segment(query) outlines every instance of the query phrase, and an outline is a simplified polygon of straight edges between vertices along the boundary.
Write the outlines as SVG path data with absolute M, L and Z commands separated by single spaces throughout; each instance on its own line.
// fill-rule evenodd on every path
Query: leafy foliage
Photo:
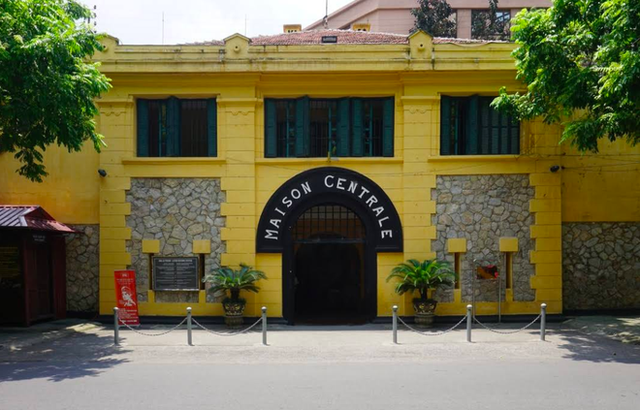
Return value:
M 411 10 L 411 14 L 415 17 L 414 30 L 422 30 L 434 37 L 456 37 L 456 22 L 454 17 L 455 13 L 446 0 L 418 0 L 419 7 Z
M 261 271 L 255 270 L 250 266 L 241 263 L 240 269 L 236 270 L 228 267 L 223 267 L 215 269 L 212 273 L 207 275 L 203 278 L 203 282 L 211 284 L 211 287 L 207 290 L 216 297 L 221 297 L 230 295 L 230 300 L 236 302 L 241 300 L 239 295 L 241 290 L 257 293 L 261 289 L 254 283 L 262 279 L 267 279 L 266 275 Z
M 510 35 L 509 29 L 510 23 L 509 14 L 504 14 L 498 10 L 498 0 L 489 0 L 489 9 L 487 10 L 474 11 L 472 15 L 472 26 L 471 28 L 472 38 L 490 40 L 510 40 Z
M 92 17 L 90 10 L 73 0 L 0 0 L 0 152 L 12 152 L 22 165 L 17 172 L 31 180 L 40 182 L 47 173 L 42 161 L 47 146 L 55 143 L 72 151 L 79 151 L 86 140 L 91 140 L 98 151 L 103 143 L 101 135 L 97 134 L 94 119 L 98 112 L 93 100 L 110 88 L 109 80 L 98 71 L 98 65 L 87 61 L 96 51 L 102 49 L 99 38 L 90 25 L 82 20 Z
M 519 47 L 512 53 L 516 60 L 517 78 L 529 85 L 526 93 L 509 95 L 503 87 L 493 107 L 521 119 L 543 118 L 546 123 L 565 123 L 561 141 L 568 141 L 582 151 L 598 151 L 598 139 L 605 137 L 612 141 L 624 137 L 634 146 L 640 141 L 640 1 L 622 0 L 555 0 L 552 9 L 525 11 L 518 14 L 512 24 L 512 33 Z
M 401 295 L 408 292 L 413 293 L 415 290 L 419 292 L 421 299 L 427 299 L 427 293 L 428 289 L 434 289 L 443 285 L 453 285 L 455 279 L 455 275 L 448 263 L 434 259 L 421 262 L 414 259 L 410 259 L 406 263 L 402 263 L 393 268 L 392 272 L 387 278 L 387 283 L 392 279 L 399 279 L 395 291 Z

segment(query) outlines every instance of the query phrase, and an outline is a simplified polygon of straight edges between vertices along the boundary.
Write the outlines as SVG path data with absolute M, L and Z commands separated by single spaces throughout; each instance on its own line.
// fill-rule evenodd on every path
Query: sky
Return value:
M 216 39 L 221 40 L 237 32 L 251 37 L 260 35 L 281 33 L 283 24 L 300 24 L 304 27 L 322 18 L 325 14 L 325 0 L 79 0 L 91 8 L 96 7 L 98 32 L 105 32 L 120 39 L 121 44 L 163 44 L 163 27 L 162 20 L 164 11 L 164 44 L 178 44 Z M 329 14 L 352 1 L 350 0 L 329 0 Z

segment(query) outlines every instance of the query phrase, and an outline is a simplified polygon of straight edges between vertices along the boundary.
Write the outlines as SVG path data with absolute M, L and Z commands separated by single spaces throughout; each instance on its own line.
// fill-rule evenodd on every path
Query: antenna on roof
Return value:
M 323 19 L 323 25 L 325 29 L 328 29 L 328 0 L 326 0 L 326 10 L 325 15 Z

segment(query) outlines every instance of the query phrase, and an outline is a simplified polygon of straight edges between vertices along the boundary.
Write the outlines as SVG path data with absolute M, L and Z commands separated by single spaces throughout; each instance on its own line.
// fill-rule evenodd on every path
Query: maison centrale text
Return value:
M 386 212 L 385 207 L 380 203 L 380 199 L 371 193 L 370 189 L 360 182 L 328 174 L 322 180 L 323 185 L 322 190 L 326 192 L 329 191 L 341 191 L 351 195 L 367 207 L 375 216 L 379 229 L 380 239 L 389 238 L 393 238 L 393 233 L 392 229 L 385 229 L 390 219 Z M 288 195 L 283 196 L 279 204 L 274 209 L 274 215 L 280 215 L 284 218 L 275 218 L 269 220 L 269 228 L 265 230 L 265 239 L 278 241 L 279 239 L 282 222 L 290 209 L 295 208 L 297 202 L 302 200 L 306 196 L 313 193 L 317 187 L 313 187 L 313 181 L 306 181 L 301 183 L 298 188 L 291 188 Z

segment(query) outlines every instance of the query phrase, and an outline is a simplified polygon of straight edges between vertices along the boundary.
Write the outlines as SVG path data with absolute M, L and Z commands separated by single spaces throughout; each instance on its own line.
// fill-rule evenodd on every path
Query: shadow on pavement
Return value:
M 579 361 L 585 361 L 607 363 L 615 363 L 636 364 L 640 364 L 640 346 L 623 343 L 600 335 L 579 332 L 579 331 L 562 331 L 562 337 L 565 343 L 559 344 L 557 348 L 565 350 L 564 358 Z
M 14 351 L 0 351 L 0 382 L 15 381 L 35 379 L 45 379 L 58 382 L 63 380 L 97 376 L 104 371 L 115 366 L 128 362 L 129 360 L 117 357 L 130 351 L 129 350 L 114 346 L 112 337 L 102 336 L 95 334 L 79 334 L 57 340 L 50 343 L 44 343 Z

